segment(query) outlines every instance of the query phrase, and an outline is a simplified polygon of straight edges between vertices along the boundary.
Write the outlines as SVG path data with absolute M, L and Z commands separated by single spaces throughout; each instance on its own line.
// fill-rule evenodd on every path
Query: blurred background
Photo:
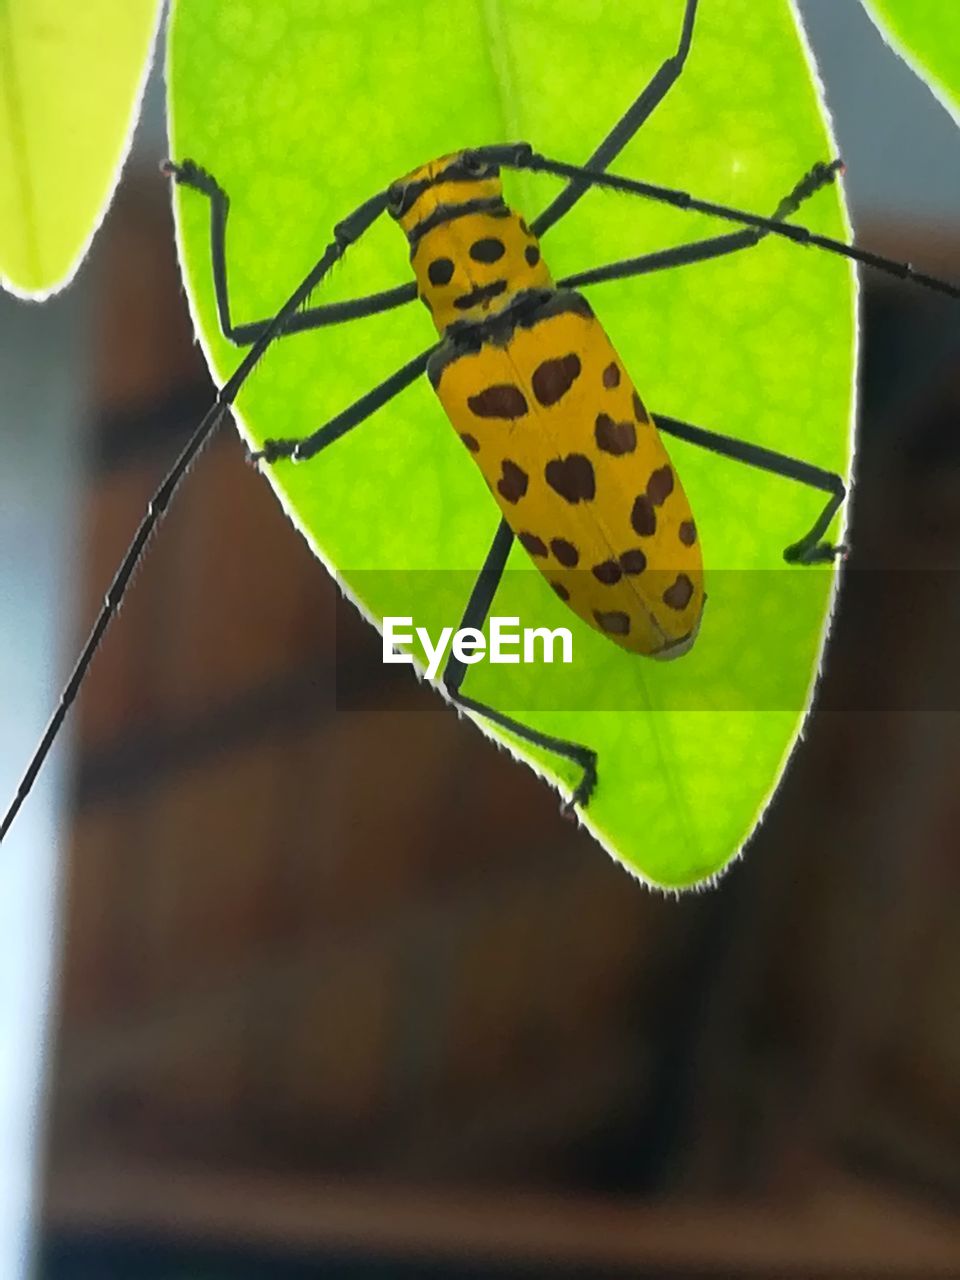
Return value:
M 235 433 L 224 430 L 195 469 L 95 665 L 66 745 L 21 818 L 0 878 L 0 1275 L 48 1280 L 258 1280 L 262 1277 L 960 1276 L 960 860 L 960 591 L 960 311 L 915 288 L 864 276 L 865 361 L 853 552 L 829 654 L 822 706 L 748 855 L 713 892 L 671 900 L 642 890 L 559 814 L 555 796 L 408 677 L 380 664 L 378 638 L 339 597 L 244 457 Z M 161 84 L 155 75 L 132 159 L 90 259 L 67 294 L 41 307 L 0 299 L 0 367 L 5 456 L 0 478 L 3 794 L 25 759 L 152 489 L 212 397 L 175 268 L 168 192 L 155 167 L 164 152 Z M 851 3 L 803 0 L 841 145 L 857 238 L 870 247 L 960 280 L 960 131 Z M 335 714 L 333 687 L 351 690 L 351 712 Z M 24 1224 L 33 1201 L 37 1234 L 31 1251 Z

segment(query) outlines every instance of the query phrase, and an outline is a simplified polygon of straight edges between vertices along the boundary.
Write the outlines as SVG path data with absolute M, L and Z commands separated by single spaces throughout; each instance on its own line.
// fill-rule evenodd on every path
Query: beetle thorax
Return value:
M 414 171 L 391 189 L 394 199 L 391 212 L 406 232 L 411 248 L 411 261 L 418 284 L 418 293 L 430 312 L 440 334 L 453 324 L 482 321 L 506 309 L 520 293 L 553 287 L 536 238 L 524 220 L 504 203 L 499 172 L 493 165 L 466 167 L 459 152 Z

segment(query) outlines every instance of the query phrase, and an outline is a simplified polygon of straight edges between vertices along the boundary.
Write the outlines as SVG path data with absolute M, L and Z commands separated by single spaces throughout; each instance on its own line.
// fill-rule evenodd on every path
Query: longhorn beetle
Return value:
M 306 438 L 270 440 L 251 458 L 263 466 L 284 458 L 307 463 L 426 372 L 455 430 L 483 472 L 503 515 L 464 612 L 461 627 L 483 627 L 515 537 L 560 597 L 584 621 L 630 652 L 662 659 L 682 656 L 696 639 L 705 600 L 701 556 L 694 518 L 659 435 L 664 432 L 727 458 L 825 492 L 827 501 L 813 526 L 783 551 L 786 562 L 798 565 L 832 561 L 843 549 L 823 540 L 846 495 L 841 476 L 795 458 L 660 414 L 652 419 L 580 287 L 714 259 L 748 249 L 770 234 L 828 251 L 959 299 L 959 287 L 785 220 L 843 168 L 839 161 L 816 164 L 766 217 L 695 198 L 687 193 L 612 174 L 607 169 L 679 79 L 690 51 L 699 0 L 686 0 L 678 46 L 583 166 L 548 158 L 526 143 L 484 146 L 454 153 L 424 165 L 368 199 L 338 225 L 318 262 L 271 320 L 236 325 L 231 318 L 226 267 L 227 195 L 211 174 L 190 159 L 164 165 L 169 177 L 209 199 L 213 279 L 220 325 L 226 338 L 249 349 L 154 495 L 105 599 L 88 639 L 0 828 L 0 840 L 7 833 L 48 752 L 151 536 L 191 464 L 228 413 L 246 379 L 273 342 L 290 334 L 388 311 L 420 297 L 430 313 L 441 339 Z M 538 242 L 593 185 L 737 223 L 738 231 L 590 269 L 553 282 Z M 307 308 L 310 295 L 345 252 L 385 212 L 406 232 L 416 283 L 344 302 Z M 451 656 L 441 681 L 452 702 L 530 743 L 577 763 L 583 774 L 564 807 L 586 806 L 598 780 L 598 755 L 585 745 L 544 734 L 461 692 L 467 667 Z M 502 200 L 501 168 L 542 173 L 566 180 L 564 189 L 529 225 Z

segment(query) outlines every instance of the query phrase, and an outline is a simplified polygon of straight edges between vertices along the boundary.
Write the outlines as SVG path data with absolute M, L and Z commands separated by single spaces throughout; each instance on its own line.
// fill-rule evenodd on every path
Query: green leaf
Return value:
M 426 160 L 463 146 L 524 138 L 549 155 L 582 162 L 678 43 L 682 0 L 516 0 L 453 6 L 442 0 L 401 7 L 392 0 L 358 0 L 318 7 L 312 0 L 238 0 L 219 6 L 180 2 L 172 12 L 169 81 L 172 157 L 191 158 L 215 174 L 232 197 L 227 254 L 235 321 L 272 315 L 324 250 L 334 224 L 364 199 Z M 690 655 L 666 664 L 629 656 L 566 612 L 518 547 L 492 612 L 573 631 L 575 666 L 471 666 L 463 690 L 552 734 L 587 743 L 599 751 L 600 784 L 584 820 L 629 870 L 659 885 L 685 887 L 712 877 L 736 854 L 758 821 L 796 740 L 818 666 L 834 582 L 832 569 L 786 569 L 781 550 L 811 527 L 824 496 L 678 442 L 667 442 L 699 521 L 710 597 L 699 639 Z M 843 473 L 848 472 L 856 345 L 853 277 L 845 261 L 773 239 L 736 257 L 593 288 L 589 296 L 650 409 L 769 446 Z M 346 590 L 373 619 L 406 614 L 432 631 L 456 625 L 500 515 L 425 379 L 308 464 L 280 463 L 269 474 L 287 511 Z M 835 154 L 788 0 L 727 0 L 702 6 L 686 73 L 613 167 L 619 171 L 768 214 L 812 165 Z M 416 302 L 398 312 L 287 338 L 272 348 L 239 398 L 247 440 L 306 435 L 436 339 L 427 314 Z M 731 229 L 710 219 L 595 189 L 543 241 L 554 276 Z M 211 280 L 207 201 L 181 187 L 176 202 L 181 260 L 196 323 L 215 376 L 224 381 L 240 358 L 218 331 Z M 314 300 L 343 299 L 410 280 L 406 243 L 385 218 L 348 255 Z M 846 238 L 848 227 L 836 188 L 812 199 L 802 221 L 822 232 Z M 507 199 L 530 214 L 559 188 L 550 178 L 507 176 Z M 573 766 L 511 740 L 510 747 L 569 791 L 580 775 Z
M 107 208 L 130 143 L 161 8 L 160 0 L 0 0 L 0 215 L 0 284 L 15 293 L 36 299 L 65 286 L 75 273 Z
M 927 85 L 956 122 L 960 125 L 960 6 L 950 0 L 861 0 L 866 11 L 886 41 Z

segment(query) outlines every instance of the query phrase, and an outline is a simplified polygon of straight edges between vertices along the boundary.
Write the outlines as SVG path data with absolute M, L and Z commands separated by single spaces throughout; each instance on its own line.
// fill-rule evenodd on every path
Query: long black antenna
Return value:
M 534 151 L 527 143 L 477 147 L 468 154 L 512 168 L 546 173 L 573 181 L 580 180 L 599 187 L 637 195 L 684 210 L 703 213 L 790 240 L 801 245 L 816 247 L 953 298 L 960 299 L 960 286 L 935 276 L 916 270 L 912 264 L 897 261 L 817 233 L 794 223 L 779 221 L 732 207 L 696 198 L 689 193 L 585 167 L 554 160 Z
M 176 490 L 192 464 L 229 411 L 229 404 L 215 403 L 201 422 L 154 494 L 106 594 L 104 602 L 51 718 L 18 787 L 16 795 L 0 825 L 0 842 L 6 835 L 36 778 L 83 681 L 87 670 L 109 625 L 119 608 L 130 580 L 140 561 L 151 536 L 165 513 Z
M 0 824 L 0 843 L 4 839 L 31 789 L 80 687 L 108 627 L 118 611 L 125 592 L 153 533 L 165 514 L 176 491 L 197 457 L 228 413 L 242 386 L 276 336 L 282 331 L 285 321 L 300 307 L 331 267 L 386 208 L 386 194 L 381 193 L 363 204 L 335 228 L 333 239 L 316 265 L 280 309 L 227 382 L 218 390 L 215 402 L 193 434 L 154 494 L 105 597 L 103 604 L 77 662 L 17 789 L 16 794 Z M 166 170 L 176 177 L 176 166 L 169 165 Z

